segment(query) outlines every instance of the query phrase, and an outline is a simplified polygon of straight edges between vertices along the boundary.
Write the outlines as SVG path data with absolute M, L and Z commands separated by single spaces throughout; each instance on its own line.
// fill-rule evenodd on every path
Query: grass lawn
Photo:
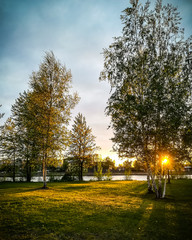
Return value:
M 91 182 L 79 183 L 48 183 L 49 189 L 41 189 L 43 183 L 0 183 L 0 239 L 3 240 L 37 239 L 41 240 L 45 239 L 52 240 L 62 239 L 60 240 L 75 240 L 85 239 L 90 240 L 94 239 L 103 240 L 117 240 L 130 239 L 135 240 L 139 239 L 143 240 L 158 239 L 183 240 L 192 239 L 192 180 L 174 180 L 171 184 L 167 185 L 167 199 L 156 200 L 154 194 L 147 194 L 147 186 L 146 182 L 132 181 Z

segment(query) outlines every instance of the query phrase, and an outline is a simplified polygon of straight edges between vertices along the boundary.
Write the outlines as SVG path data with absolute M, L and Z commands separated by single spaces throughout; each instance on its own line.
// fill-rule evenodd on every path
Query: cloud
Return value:
M 42 61 L 45 51 L 52 50 L 61 63 L 66 65 L 67 69 L 71 69 L 73 77 L 73 90 L 78 92 L 82 100 L 73 111 L 73 118 L 79 111 L 85 116 L 88 124 L 92 128 L 94 133 L 97 137 L 97 144 L 104 148 L 105 152 L 111 149 L 112 144 L 109 139 L 112 137 L 112 130 L 107 130 L 110 120 L 106 117 L 104 112 L 110 89 L 108 83 L 104 82 L 99 82 L 98 78 L 103 66 L 103 57 L 101 53 L 103 48 L 108 47 L 113 41 L 112 37 L 121 35 L 122 26 L 120 18 L 121 11 L 128 7 L 129 1 L 125 0 L 59 0 L 55 1 L 51 0 L 16 0 L 1 0 L 0 7 L 0 29 L 1 33 L 0 44 L 1 48 L 0 57 L 0 104 L 3 104 L 0 111 L 6 112 L 6 118 L 10 115 L 11 106 L 20 93 L 28 89 L 28 81 L 32 71 L 37 71 L 40 63 Z M 171 0 L 173 5 L 178 4 L 183 17 L 183 22 L 188 32 L 191 28 L 191 8 L 190 1 Z

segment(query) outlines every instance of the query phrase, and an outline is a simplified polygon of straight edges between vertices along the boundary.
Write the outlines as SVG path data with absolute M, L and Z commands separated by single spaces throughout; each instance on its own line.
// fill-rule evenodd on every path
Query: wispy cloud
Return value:
M 73 86 L 75 91 L 79 92 L 81 101 L 73 112 L 73 116 L 79 112 L 83 113 L 97 138 L 97 145 L 101 146 L 106 152 L 110 150 L 112 145 L 111 141 L 109 140 L 112 136 L 112 130 L 107 130 L 109 123 L 109 118 L 105 117 L 104 111 L 109 94 L 110 88 L 107 83 L 98 81 L 99 75 L 103 65 L 102 49 L 108 46 L 113 41 L 112 37 L 121 35 L 122 25 L 120 19 L 121 11 L 128 7 L 130 1 L 124 0 L 59 0 L 55 1 L 49 0 L 16 0 L 0 0 L 0 30 L 1 34 L 0 43 L 1 48 L 0 55 L 0 104 L 4 104 L 0 110 L 7 113 L 4 119 L 10 115 L 10 108 L 19 94 L 28 88 L 28 82 L 29 76 L 32 72 L 37 70 L 45 51 L 53 50 L 57 58 L 69 69 L 71 69 L 73 77 Z M 167 0 L 163 3 L 169 2 L 179 6 L 183 19 L 182 24 L 186 27 L 187 33 L 190 32 L 192 19 L 191 13 L 192 9 L 191 1 L 187 0 Z

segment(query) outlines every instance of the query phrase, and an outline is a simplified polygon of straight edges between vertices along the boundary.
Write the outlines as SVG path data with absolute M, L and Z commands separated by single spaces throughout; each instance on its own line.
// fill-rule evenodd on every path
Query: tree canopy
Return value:
M 191 70 L 185 60 L 189 58 L 192 44 L 192 37 L 184 41 L 184 31 L 180 26 L 180 15 L 176 8 L 169 4 L 163 7 L 161 0 L 157 0 L 153 10 L 150 9 L 150 2 L 148 1 L 142 6 L 138 0 L 130 0 L 131 7 L 124 10 L 121 19 L 124 26 L 122 32 L 122 36 L 115 38 L 113 43 L 106 49 L 104 49 L 104 69 L 101 73 L 100 80 L 108 80 L 112 89 L 112 93 L 108 101 L 106 110 L 107 115 L 111 116 L 111 126 L 114 131 L 114 136 L 112 139 L 114 143 L 114 149 L 119 152 L 119 156 L 131 158 L 133 157 L 142 158 L 148 165 L 148 169 L 153 165 L 157 170 L 157 165 L 160 165 L 163 155 L 168 154 L 178 157 L 182 144 L 182 138 L 186 124 L 186 121 L 191 113 L 191 81 L 190 74 Z

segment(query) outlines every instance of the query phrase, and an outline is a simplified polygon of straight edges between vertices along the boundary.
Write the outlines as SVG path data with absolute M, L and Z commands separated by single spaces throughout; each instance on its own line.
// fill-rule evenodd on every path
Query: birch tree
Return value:
M 150 11 L 150 2 L 148 1 L 142 6 L 138 0 L 130 0 L 131 7 L 124 10 L 121 19 L 124 26 L 122 32 L 122 36 L 115 38 L 114 42 L 110 45 L 108 49 L 104 49 L 104 69 L 101 73 L 100 80 L 108 80 L 112 89 L 112 93 L 108 101 L 106 110 L 107 115 L 111 116 L 111 126 L 114 131 L 114 149 L 118 152 L 120 157 L 124 157 L 141 159 L 147 165 L 148 173 L 148 180 L 152 179 L 152 184 L 157 198 L 162 197 L 162 162 L 163 156 L 169 154 L 173 157 L 181 148 L 181 141 L 187 114 L 191 108 L 190 102 L 191 92 L 190 72 L 186 64 L 186 58 L 189 56 L 191 47 L 191 38 L 184 40 L 184 31 L 180 26 L 180 16 L 176 8 L 169 4 L 163 7 L 161 0 L 157 0 L 154 9 Z M 158 178 L 158 185 L 155 183 L 155 174 Z M 151 189 L 150 180 L 147 186 Z
M 72 80 L 72 76 L 70 71 L 57 60 L 52 52 L 46 53 L 43 61 L 40 65 L 38 72 L 33 72 L 30 79 L 30 100 L 28 105 L 33 122 L 31 122 L 31 128 L 34 129 L 36 136 L 38 136 L 37 143 L 40 149 L 40 156 L 42 163 L 44 188 L 46 188 L 46 170 L 48 165 L 54 164 L 57 160 L 60 152 L 65 150 L 68 144 L 69 136 L 67 127 L 69 123 L 71 115 L 71 109 L 73 109 L 79 100 L 77 93 L 72 93 L 70 92 Z

